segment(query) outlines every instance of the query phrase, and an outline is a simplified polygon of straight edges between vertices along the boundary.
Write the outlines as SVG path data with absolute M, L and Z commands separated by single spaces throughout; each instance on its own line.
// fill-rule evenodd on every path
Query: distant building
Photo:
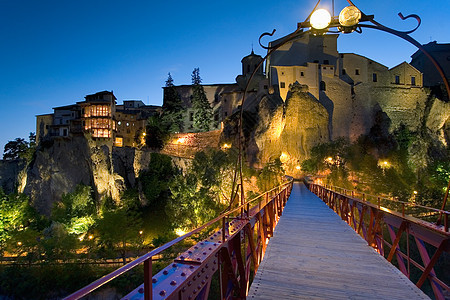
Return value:
M 282 99 L 286 100 L 290 85 L 296 82 L 307 85 L 311 94 L 320 100 L 320 91 L 325 92 L 329 84 L 336 84 L 336 80 L 341 81 L 344 86 L 348 85 L 353 86 L 363 83 L 368 83 L 375 87 L 384 86 L 398 87 L 402 86 L 417 87 L 423 87 L 422 73 L 411 65 L 405 62 L 391 69 L 366 57 L 351 53 L 345 53 L 339 54 L 337 50 L 337 35 L 330 34 L 321 36 L 305 35 L 286 44 L 273 53 L 267 63 L 266 72 L 272 85 L 276 85 Z M 273 41 L 270 46 L 276 45 L 279 41 Z
M 37 121 L 36 136 L 38 144 L 43 138 L 60 138 L 69 137 L 75 135 L 87 134 L 95 140 L 108 140 L 114 143 L 115 146 L 122 147 L 122 146 L 135 147 L 142 143 L 146 133 L 145 127 L 147 118 L 152 115 L 159 112 L 160 107 L 156 106 L 145 105 L 141 100 L 125 100 L 122 105 L 116 105 L 116 98 L 112 92 L 105 91 L 85 96 L 85 101 L 80 101 L 75 104 L 53 108 L 54 114 L 37 115 Z
M 423 81 L 424 86 L 430 87 L 439 85 L 443 83 L 443 80 L 433 63 L 429 59 L 422 51 L 418 50 L 412 56 L 411 65 L 423 73 L 424 78 Z M 434 58 L 442 68 L 447 79 L 450 80 L 450 44 L 440 44 L 435 41 L 424 45 L 423 46 L 426 51 L 434 57 Z
M 258 68 L 255 76 L 247 90 L 246 101 L 244 105 L 244 109 L 251 110 L 256 108 L 257 104 L 268 91 L 268 83 L 263 72 L 263 65 L 258 66 L 262 60 L 262 56 L 256 55 L 252 50 L 251 54 L 245 57 L 241 60 L 242 66 L 242 74 L 236 77 L 236 83 L 222 84 L 210 84 L 202 85 L 205 91 L 208 100 L 213 110 L 213 121 L 211 125 L 211 130 L 221 129 L 221 123 L 237 111 L 241 104 L 244 91 L 247 83 L 253 71 Z M 193 121 L 194 111 L 192 105 L 192 100 L 193 90 L 192 85 L 180 85 L 175 87 L 181 98 L 185 110 L 183 127 L 185 132 L 193 132 Z

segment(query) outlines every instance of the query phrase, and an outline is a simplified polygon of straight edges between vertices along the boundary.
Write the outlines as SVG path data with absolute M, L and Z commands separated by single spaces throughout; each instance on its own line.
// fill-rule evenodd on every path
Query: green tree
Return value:
M 111 251 L 117 251 L 123 259 L 123 263 L 125 264 L 128 251 L 138 248 L 142 243 L 141 237 L 139 232 L 142 230 L 142 219 L 134 212 L 121 208 L 118 209 L 104 212 L 103 216 L 97 223 L 97 229 L 99 236 L 99 245 L 105 249 Z
M 202 80 L 199 74 L 199 68 L 195 68 L 192 73 L 192 89 L 193 87 L 192 103 L 194 112 L 193 117 L 193 126 L 194 130 L 200 132 L 209 131 L 212 123 L 212 119 L 213 115 L 212 110 L 203 87 L 201 84 Z
M 15 232 L 23 229 L 32 226 L 36 229 L 40 227 L 37 224 L 39 220 L 39 216 L 33 207 L 30 206 L 28 196 L 18 193 L 7 195 L 0 188 L 0 246 L 2 246 Z
M 79 184 L 72 193 L 63 194 L 61 202 L 55 202 L 51 214 L 51 219 L 64 225 L 68 233 L 78 235 L 86 233 L 95 222 L 94 217 L 96 215 L 97 209 L 96 204 L 92 196 L 92 190 L 90 186 Z
M 192 162 L 191 167 L 186 170 L 185 174 L 181 174 L 175 177 L 170 184 L 171 197 L 167 206 L 168 215 L 171 216 L 175 226 L 184 229 L 192 229 L 208 221 L 228 206 L 229 201 L 226 197 L 231 194 L 231 181 L 233 178 L 232 172 L 235 160 L 225 152 L 218 150 L 211 150 L 204 152 L 197 152 Z
M 151 153 L 150 162 L 147 170 L 142 172 L 139 177 L 140 182 L 145 196 L 149 202 L 149 205 L 153 207 L 159 207 L 164 206 L 169 196 L 170 191 L 169 188 L 169 183 L 176 173 L 177 172 L 173 165 L 170 157 L 166 155 L 157 153 Z
M 269 190 L 281 184 L 282 180 L 282 177 L 285 173 L 280 159 L 276 157 L 276 159 L 271 161 L 266 164 L 259 174 L 257 184 L 260 191 L 264 192 Z
M 34 132 L 30 132 L 29 142 L 22 138 L 17 138 L 13 141 L 9 141 L 4 147 L 3 159 L 8 160 L 12 160 L 21 158 L 25 159 L 29 162 L 31 161 L 34 155 L 36 148 L 36 136 Z
M 11 160 L 18 159 L 26 153 L 28 149 L 28 144 L 29 144 L 25 139 L 21 138 L 16 138 L 15 140 L 11 141 L 10 141 L 4 146 L 4 150 L 3 159 L 7 160 Z
M 146 138 L 146 145 L 152 149 L 161 150 L 168 139 L 170 135 L 168 131 L 164 125 L 161 117 L 156 115 L 150 117 L 147 121 Z
M 182 100 L 175 87 L 173 81 L 171 74 L 169 72 L 165 85 L 163 103 L 162 110 L 162 121 L 166 129 L 170 132 L 183 132 L 183 126 L 184 110 Z

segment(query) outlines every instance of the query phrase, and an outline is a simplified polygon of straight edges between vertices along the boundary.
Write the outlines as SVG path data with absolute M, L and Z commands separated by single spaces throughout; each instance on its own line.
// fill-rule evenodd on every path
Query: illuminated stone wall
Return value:
M 220 147 L 219 143 L 222 130 L 213 131 L 198 133 L 181 133 L 173 135 L 169 141 L 164 147 L 161 152 L 162 153 L 170 156 L 190 159 L 193 158 L 196 152 L 203 151 L 209 148 L 217 149 Z
M 306 86 L 294 85 L 286 102 L 286 109 L 280 104 L 273 112 L 266 105 L 265 100 L 261 103 L 260 116 L 261 121 L 255 134 L 255 141 L 259 150 L 258 157 L 258 161 L 262 165 L 273 159 L 280 158 L 288 174 L 292 174 L 296 172 L 296 168 L 304 159 L 308 158 L 312 147 L 317 144 L 329 141 L 329 116 L 326 108 L 308 93 L 308 89 Z

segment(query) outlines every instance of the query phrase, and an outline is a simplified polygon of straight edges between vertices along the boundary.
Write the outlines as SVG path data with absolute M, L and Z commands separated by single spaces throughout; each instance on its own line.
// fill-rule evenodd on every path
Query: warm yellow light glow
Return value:
M 288 154 L 284 152 L 282 152 L 280 156 L 280 160 L 282 163 L 286 163 L 289 159 L 289 154 Z
M 177 139 L 176 143 L 181 144 L 185 142 L 186 138 L 185 137 L 181 137 Z
M 143 233 L 142 229 L 140 232 L 139 230 L 139 234 L 142 235 Z
M 143 136 L 146 136 L 146 134 L 147 133 L 143 132 Z
M 333 159 L 332 157 L 329 157 L 325 160 L 328 160 L 326 161 L 330 163 L 334 160 Z
M 83 236 L 81 236 L 77 239 L 79 239 L 79 241 L 83 241 Z
M 178 236 L 182 236 L 186 234 L 187 232 L 179 228 L 175 230 L 175 232 Z
M 93 235 L 89 235 L 88 237 L 91 241 L 93 239 Z
M 301 168 L 298 164 L 296 167 L 297 170 L 300 170 Z
M 331 22 L 331 16 L 329 12 L 327 10 L 323 9 L 318 9 L 311 15 L 310 22 L 311 26 L 315 29 L 325 29 Z
M 418 193 L 417 191 L 413 191 L 413 192 L 416 196 Z
M 353 26 L 358 24 L 360 19 L 361 19 L 361 13 L 357 7 L 353 6 L 347 6 L 340 12 L 339 17 L 339 22 L 342 26 L 349 27 Z
M 223 149 L 227 149 L 231 148 L 231 145 L 226 143 L 225 144 L 224 143 L 222 147 Z
M 22 245 L 22 242 L 18 241 L 20 242 L 17 242 L 17 245 L 20 246 Z
M 378 161 L 378 167 L 383 168 L 381 169 L 390 168 L 391 166 L 391 165 L 389 161 L 385 160 L 382 160 Z

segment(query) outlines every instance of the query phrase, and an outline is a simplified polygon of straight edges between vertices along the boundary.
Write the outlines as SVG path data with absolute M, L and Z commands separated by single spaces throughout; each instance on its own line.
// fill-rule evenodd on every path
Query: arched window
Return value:
M 320 84 L 320 90 L 322 91 L 326 91 L 326 85 L 324 81 L 321 81 Z

